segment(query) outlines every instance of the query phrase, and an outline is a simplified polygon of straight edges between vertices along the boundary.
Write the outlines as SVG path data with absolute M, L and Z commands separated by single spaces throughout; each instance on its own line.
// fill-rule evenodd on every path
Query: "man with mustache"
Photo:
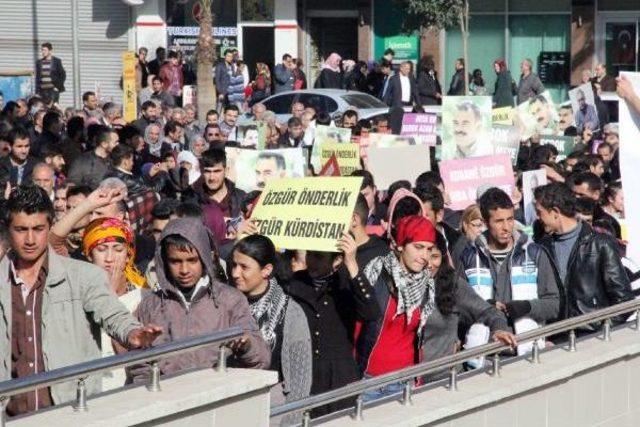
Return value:
M 550 104 L 547 98 L 543 95 L 537 95 L 529 101 L 529 111 L 536 121 L 536 129 L 539 134 L 546 134 L 553 133 L 557 127 L 557 123 L 554 119 Z
M 587 123 L 591 123 L 591 129 L 594 130 L 598 128 L 599 121 L 598 116 L 596 110 L 594 106 L 587 103 L 585 94 L 583 90 L 579 89 L 577 92 L 577 100 L 579 108 L 576 114 L 576 124 L 577 130 L 581 133 L 587 124 Z
M 453 136 L 456 146 L 456 152 L 454 158 L 466 158 L 475 157 L 493 154 L 493 148 L 490 141 L 482 140 L 481 135 L 484 133 L 482 127 L 482 117 L 479 108 L 473 103 L 469 101 L 464 101 L 456 106 L 456 110 L 452 122 Z
M 558 128 L 559 134 L 564 135 L 567 129 L 575 126 L 572 106 L 568 105 L 560 107 L 559 112 L 559 121 Z

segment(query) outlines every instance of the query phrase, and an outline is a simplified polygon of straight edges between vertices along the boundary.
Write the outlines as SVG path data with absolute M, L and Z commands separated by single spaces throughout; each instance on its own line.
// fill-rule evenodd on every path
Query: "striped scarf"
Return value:
M 252 315 L 258 324 L 263 338 L 273 351 L 276 343 L 276 335 L 275 330 L 284 317 L 288 300 L 287 296 L 275 278 L 269 279 L 269 286 L 267 292 L 257 301 L 250 305 L 250 310 Z

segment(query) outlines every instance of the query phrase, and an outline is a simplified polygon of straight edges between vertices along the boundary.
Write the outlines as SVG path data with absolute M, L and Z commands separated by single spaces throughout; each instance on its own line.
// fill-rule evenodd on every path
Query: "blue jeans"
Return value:
M 380 388 L 371 390 L 365 391 L 362 395 L 363 402 L 368 402 L 380 399 L 384 397 L 388 396 L 402 392 L 404 386 L 404 382 L 399 382 L 395 383 L 389 384 Z M 365 375 L 363 379 L 371 378 L 371 375 Z

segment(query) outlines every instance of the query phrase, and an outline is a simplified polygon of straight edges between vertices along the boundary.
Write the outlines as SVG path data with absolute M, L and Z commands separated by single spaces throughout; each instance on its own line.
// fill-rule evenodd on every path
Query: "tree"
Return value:
M 463 55 L 466 68 L 468 65 L 468 40 L 469 18 L 469 0 L 395 0 L 405 12 L 405 17 L 403 23 L 403 30 L 408 33 L 419 31 L 422 36 L 429 28 L 446 29 L 456 27 L 460 28 L 463 44 Z M 464 77 L 465 85 L 465 93 L 468 93 L 468 88 L 469 82 L 467 69 L 465 69 Z
M 215 108 L 216 102 L 216 91 L 213 82 L 213 67 L 216 56 L 215 51 L 215 44 L 212 32 L 212 0 L 200 0 L 201 7 L 200 24 L 200 30 L 195 52 L 197 67 L 197 102 L 198 120 L 202 123 L 206 123 L 206 115 L 208 111 Z

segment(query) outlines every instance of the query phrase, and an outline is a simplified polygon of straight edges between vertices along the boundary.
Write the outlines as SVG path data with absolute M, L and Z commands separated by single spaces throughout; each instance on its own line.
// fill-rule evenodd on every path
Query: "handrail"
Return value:
M 363 393 L 368 390 L 380 388 L 393 383 L 407 381 L 403 395 L 403 400 L 410 400 L 412 388 L 411 380 L 416 377 L 425 375 L 446 369 L 450 369 L 449 388 L 455 391 L 457 382 L 455 367 L 463 362 L 480 357 L 495 355 L 493 362 L 493 375 L 497 374 L 500 368 L 498 353 L 510 348 L 499 342 L 493 342 L 466 350 L 459 353 L 416 365 L 397 371 L 352 383 L 340 388 L 271 408 L 271 417 L 297 412 L 303 412 L 302 426 L 308 426 L 310 421 L 309 411 L 319 406 L 328 404 Z M 575 351 L 576 329 L 589 324 L 604 321 L 604 333 L 606 341 L 610 339 L 611 327 L 611 318 L 635 311 L 636 315 L 635 328 L 640 332 L 640 300 L 632 300 L 582 315 L 564 320 L 517 335 L 518 344 L 534 341 L 532 362 L 538 363 L 539 351 L 536 340 L 542 338 L 569 331 L 569 351 Z M 360 418 L 362 411 L 362 400 L 358 398 L 355 409 L 356 417 Z
M 83 380 L 90 375 L 96 374 L 141 363 L 152 362 L 152 366 L 150 384 L 146 387 L 151 391 L 159 391 L 159 374 L 157 361 L 165 356 L 181 354 L 219 343 L 223 344 L 227 341 L 240 337 L 243 333 L 242 327 L 233 327 L 224 330 L 205 335 L 198 336 L 163 344 L 147 349 L 130 351 L 126 353 L 89 361 L 56 369 L 27 377 L 0 382 L 0 402 L 14 395 L 72 380 L 78 380 L 78 398 L 74 406 L 75 410 L 86 410 L 86 391 Z M 218 369 L 222 371 L 226 369 L 226 356 L 224 344 L 220 348 Z M 3 425 L 4 407 L 0 416 L 0 426 Z

